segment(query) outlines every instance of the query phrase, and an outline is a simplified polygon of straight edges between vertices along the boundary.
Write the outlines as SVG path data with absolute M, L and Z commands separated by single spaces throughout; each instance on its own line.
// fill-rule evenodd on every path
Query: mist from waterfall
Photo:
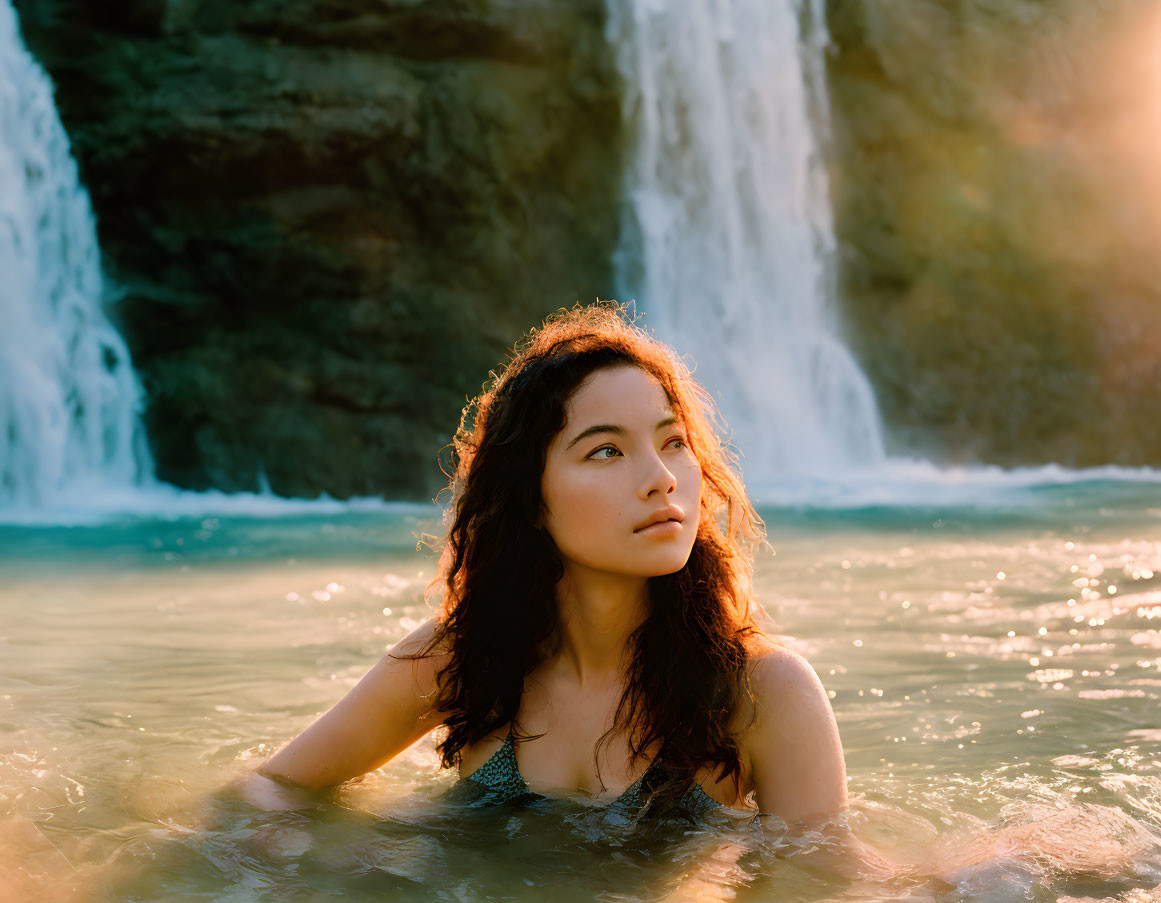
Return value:
M 153 467 L 139 415 L 141 394 L 125 343 L 102 311 L 103 288 L 94 218 L 87 194 L 81 188 L 66 134 L 56 112 L 50 80 L 23 46 L 15 13 L 8 0 L 0 2 L 0 482 L 0 509 L 48 507 L 84 493 L 152 484 Z
M 847 477 L 883 463 L 883 441 L 872 388 L 843 343 L 834 308 L 831 278 L 834 243 L 826 185 L 812 126 L 825 136 L 829 123 L 822 77 L 822 56 L 827 39 L 821 3 L 810 0 L 805 5 L 757 0 L 610 0 L 609 32 L 625 82 L 625 112 L 634 152 L 627 173 L 628 208 L 618 259 L 619 298 L 636 298 L 653 333 L 696 361 L 696 377 L 713 394 L 739 448 L 746 482 L 758 497 L 789 479 Z

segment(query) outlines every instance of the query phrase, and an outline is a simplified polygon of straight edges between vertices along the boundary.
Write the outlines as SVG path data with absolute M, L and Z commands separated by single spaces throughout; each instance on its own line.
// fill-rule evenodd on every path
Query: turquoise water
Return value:
M 789 643 L 808 657 L 831 693 L 846 752 L 855 832 L 890 858 L 912 864 L 911 876 L 854 883 L 801 859 L 802 842 L 738 822 L 643 841 L 602 822 L 598 812 L 560 802 L 528 810 L 468 811 L 441 798 L 455 777 L 439 771 L 429 738 L 381 770 L 297 811 L 268 812 L 250 807 L 229 786 L 345 693 L 388 647 L 428 613 L 422 597 L 435 557 L 416 540 L 439 527 L 434 506 L 301 506 L 282 516 L 201 512 L 171 519 L 126 516 L 71 526 L 0 525 L 0 812 L 0 875 L 20 900 L 533 900 L 724 899 L 798 901 L 1106 898 L 1161 882 L 1161 709 L 1161 484 L 1126 478 L 963 491 L 945 505 L 763 506 L 774 551 L 757 562 L 756 588 Z

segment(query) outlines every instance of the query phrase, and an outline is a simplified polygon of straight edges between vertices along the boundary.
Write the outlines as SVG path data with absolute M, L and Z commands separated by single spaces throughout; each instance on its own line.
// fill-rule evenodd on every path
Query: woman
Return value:
M 623 308 L 611 302 L 560 312 L 532 334 L 474 405 L 467 406 L 457 434 L 449 525 L 435 585 L 443 591 L 437 615 L 398 643 L 342 700 L 259 768 L 263 777 L 308 788 L 329 787 L 378 767 L 436 727 L 445 729 L 436 750 L 485 804 L 546 796 L 631 808 L 639 817 L 699 816 L 721 806 L 778 815 L 788 823 L 825 820 L 846 806 L 845 769 L 837 728 L 825 691 L 809 663 L 759 631 L 751 597 L 752 553 L 762 527 L 711 423 L 713 403 L 673 352 L 627 320 Z

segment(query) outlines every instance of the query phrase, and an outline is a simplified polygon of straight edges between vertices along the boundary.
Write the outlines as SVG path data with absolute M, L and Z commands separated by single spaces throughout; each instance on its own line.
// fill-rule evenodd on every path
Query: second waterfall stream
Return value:
M 821 2 L 808 0 L 609 0 L 609 33 L 626 86 L 625 109 L 631 152 L 626 177 L 627 209 L 618 262 L 618 290 L 622 299 L 635 298 L 658 336 L 693 357 L 697 378 L 717 400 L 739 450 L 746 483 L 759 498 L 785 478 L 842 476 L 876 467 L 885 457 L 873 390 L 841 339 L 830 276 L 833 236 L 826 183 L 814 135 L 827 129 L 827 107 L 822 86 L 822 53 L 827 39 Z

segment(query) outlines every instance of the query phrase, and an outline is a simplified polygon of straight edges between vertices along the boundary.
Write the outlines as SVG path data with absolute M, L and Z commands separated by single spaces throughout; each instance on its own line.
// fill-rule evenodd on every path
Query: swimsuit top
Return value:
M 525 802 L 550 798 L 529 789 L 518 769 L 513 734 L 514 727 L 510 726 L 509 732 L 502 745 L 486 762 L 459 783 L 470 782 L 485 790 L 479 802 L 486 805 L 497 805 L 515 801 Z M 636 811 L 644 804 L 649 779 L 659 775 L 661 768 L 659 755 L 644 773 L 613 802 L 601 808 Z M 699 783 L 694 782 L 680 799 L 678 810 L 696 820 L 714 810 L 721 809 L 723 805 L 708 795 Z

